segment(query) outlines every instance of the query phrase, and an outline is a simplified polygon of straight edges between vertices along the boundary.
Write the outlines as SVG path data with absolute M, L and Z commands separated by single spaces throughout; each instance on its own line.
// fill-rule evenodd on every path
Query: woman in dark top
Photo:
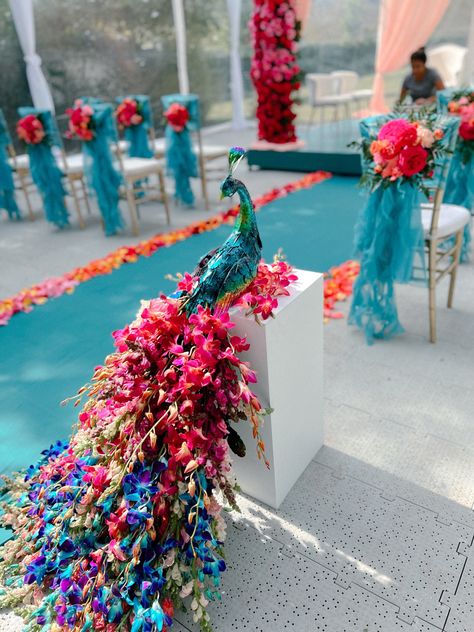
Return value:
M 436 91 L 444 89 L 444 85 L 442 80 L 437 71 L 426 66 L 427 57 L 424 48 L 421 48 L 411 55 L 411 60 L 412 72 L 404 78 L 400 96 L 401 103 L 409 93 L 414 103 L 419 104 L 433 103 L 436 99 Z

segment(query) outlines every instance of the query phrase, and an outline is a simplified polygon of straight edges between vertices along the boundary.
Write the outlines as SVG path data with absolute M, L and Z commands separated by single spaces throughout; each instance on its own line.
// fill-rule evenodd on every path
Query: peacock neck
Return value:
M 241 233 L 249 233 L 256 229 L 256 219 L 253 204 L 249 193 L 246 187 L 241 181 L 237 180 L 237 186 L 236 190 L 239 196 L 240 202 L 240 211 L 236 221 L 234 230 Z

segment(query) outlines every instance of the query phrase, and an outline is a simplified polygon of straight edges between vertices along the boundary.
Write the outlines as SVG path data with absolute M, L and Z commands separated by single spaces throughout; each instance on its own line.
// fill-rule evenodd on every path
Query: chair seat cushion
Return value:
M 442 204 L 441 206 L 438 224 L 437 239 L 450 236 L 456 233 L 469 223 L 470 219 L 470 214 L 468 210 L 463 207 L 451 204 Z M 425 236 L 426 239 L 431 239 L 431 225 L 433 208 L 432 204 L 427 203 L 421 205 L 422 215 L 422 223 Z
M 359 89 L 354 91 L 353 94 L 354 98 L 359 99 L 368 98 L 372 97 L 373 93 L 373 91 L 374 90 L 366 88 L 368 89 Z
M 153 158 L 149 158 L 123 157 L 122 161 L 124 172 L 126 176 L 131 175 L 135 175 L 139 176 L 157 172 L 158 169 L 162 167 L 161 161 Z
M 348 93 L 347 94 L 335 95 L 330 95 L 319 97 L 313 101 L 313 106 L 328 105 L 336 105 L 340 104 L 349 103 L 352 98 L 352 94 Z
M 221 145 L 203 144 L 202 149 L 202 154 L 204 158 L 209 160 L 223 156 L 227 156 L 228 149 L 225 145 Z M 165 151 L 165 138 L 159 138 L 154 140 L 153 144 L 153 148 L 156 154 L 160 155 L 164 155 Z M 199 147 L 196 143 L 193 146 L 193 151 L 199 156 Z
M 210 159 L 217 158 L 223 156 L 227 156 L 228 152 L 228 147 L 221 145 L 211 145 L 203 144 L 202 151 L 203 157 L 206 159 Z M 198 147 L 194 147 L 195 150 L 198 154 Z
M 29 168 L 29 155 L 27 154 L 16 154 L 15 159 L 11 158 L 8 160 L 12 168 L 16 165 L 17 168 L 24 170 L 28 170 Z
M 62 160 L 59 161 L 59 166 L 64 169 L 67 173 L 74 174 L 78 174 L 83 173 L 84 167 L 84 162 L 82 153 L 77 153 L 73 154 L 67 155 L 66 160 L 66 164 L 64 165 Z

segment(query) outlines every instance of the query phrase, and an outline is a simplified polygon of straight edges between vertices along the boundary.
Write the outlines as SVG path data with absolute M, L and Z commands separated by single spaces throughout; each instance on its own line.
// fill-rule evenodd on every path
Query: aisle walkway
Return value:
M 413 287 L 398 288 L 399 315 L 408 332 L 392 341 L 367 347 L 359 334 L 348 329 L 346 321 L 332 322 L 325 328 L 325 381 L 327 438 L 325 447 L 319 452 L 278 512 L 242 497 L 242 514 L 230 516 L 226 548 L 228 565 L 222 602 L 210 607 L 215 632 L 277 632 L 284 630 L 307 632 L 474 632 L 474 385 L 474 264 L 460 268 L 454 310 L 445 309 L 446 286 L 439 286 L 439 343 L 428 344 L 427 292 Z M 10 287 L 17 288 L 39 273 L 22 266 L 13 267 L 14 251 L 8 259 Z M 283 174 L 250 174 L 253 190 L 259 194 Z M 67 249 L 50 255 L 50 267 L 60 271 L 71 268 L 71 256 Z M 82 241 L 83 253 L 75 250 L 72 256 L 89 260 L 88 252 L 106 247 L 97 239 L 95 245 Z M 21 631 L 19 621 L 8 617 L 0 619 L 0 632 Z M 198 630 L 187 616 L 180 614 L 177 632 Z M 52 241 L 43 246 L 32 241 L 28 245 L 34 253 L 51 248 Z

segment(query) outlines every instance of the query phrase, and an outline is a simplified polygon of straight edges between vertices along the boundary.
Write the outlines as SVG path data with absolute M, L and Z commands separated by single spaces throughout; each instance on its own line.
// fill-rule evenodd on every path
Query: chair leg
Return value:
M 447 307 L 452 308 L 456 280 L 461 250 L 462 249 L 463 237 L 464 231 L 462 230 L 457 233 L 456 238 L 456 247 L 454 255 L 454 260 L 455 264 L 450 274 L 450 280 L 448 296 Z
M 82 229 L 86 228 L 85 227 L 85 223 L 83 219 L 80 207 L 80 201 L 77 195 L 76 186 L 75 188 L 74 180 L 70 180 L 70 185 L 75 206 L 78 217 L 79 223 L 79 227 Z
M 129 183 L 127 181 L 126 186 L 126 194 L 131 220 L 132 231 L 133 235 L 138 236 L 139 232 L 138 215 L 135 201 L 135 197 L 133 189 L 130 189 Z
M 164 175 L 161 169 L 158 173 L 160 191 L 162 198 L 162 202 L 164 206 L 168 225 L 170 224 L 170 213 L 168 197 L 166 192 Z
M 316 109 L 314 105 L 311 106 L 310 116 L 308 122 L 307 127 L 308 131 L 312 126 L 313 124 L 315 111 Z
M 431 240 L 429 243 L 429 268 L 428 272 L 429 276 L 429 313 L 430 335 L 430 343 L 436 343 L 436 240 Z
M 87 192 L 87 188 L 86 186 L 83 178 L 81 178 L 80 181 L 80 185 L 82 190 L 83 198 L 84 199 L 88 215 L 92 215 L 91 207 L 89 202 L 89 198 Z
M 202 153 L 200 153 L 199 158 L 199 163 L 201 179 L 202 193 L 205 203 L 205 209 L 209 211 L 209 204 L 207 188 L 205 165 L 204 159 Z
M 28 185 L 24 178 L 22 173 L 17 173 L 19 179 L 22 190 L 24 194 L 28 213 L 30 220 L 34 221 L 35 219 L 28 191 Z

